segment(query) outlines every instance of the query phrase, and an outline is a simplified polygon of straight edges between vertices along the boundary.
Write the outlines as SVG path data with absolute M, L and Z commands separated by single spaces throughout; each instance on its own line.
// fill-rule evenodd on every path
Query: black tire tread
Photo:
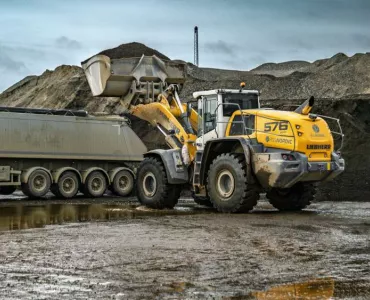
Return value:
M 217 161 L 223 159 L 232 160 L 239 165 L 239 169 L 236 169 L 237 177 L 241 177 L 244 184 L 243 189 L 243 193 L 239 203 L 231 209 L 226 209 L 220 206 L 215 202 L 213 202 L 213 205 L 218 211 L 226 213 L 244 213 L 249 211 L 253 209 L 259 199 L 259 191 L 256 186 L 252 184 L 248 184 L 247 176 L 249 171 L 245 158 L 244 154 L 225 153 L 216 157 L 212 163 L 210 167 L 208 172 L 207 189 L 210 190 L 212 184 L 209 182 L 210 174 L 211 170 Z
M 150 164 L 155 166 L 161 175 L 162 179 L 162 185 L 157 188 L 161 188 L 160 194 L 155 200 L 150 202 L 144 201 L 140 198 L 140 192 L 139 187 L 140 183 L 137 184 L 137 195 L 140 203 L 148 207 L 156 209 L 173 208 L 178 202 L 180 196 L 181 190 L 178 186 L 169 184 L 168 181 L 166 172 L 163 163 L 158 159 L 154 157 L 148 157 L 143 160 L 138 169 L 137 174 L 140 174 L 141 169 L 145 167 L 145 165 Z
M 115 176 L 115 177 L 112 182 L 110 189 L 113 194 L 120 197 L 128 197 L 133 191 L 135 187 L 135 181 L 134 177 L 130 172 L 126 170 L 121 170 L 123 171 L 119 171 Z M 126 192 L 123 194 L 115 188 L 115 182 L 116 178 L 120 172 L 126 172 L 131 176 L 132 180 L 132 186 L 130 191 Z
M 312 184 L 299 182 L 291 188 L 290 194 L 283 196 L 285 195 L 279 195 L 277 189 L 273 189 L 266 194 L 266 198 L 269 200 L 270 204 L 276 208 L 281 211 L 299 211 L 305 208 L 310 205 L 315 198 L 316 191 L 316 187 Z
M 13 194 L 16 190 L 16 186 L 2 186 L 0 189 L 0 194 L 3 195 L 9 195 Z
M 104 174 L 100 171 L 96 170 L 97 171 L 92 171 L 87 177 L 85 182 L 86 183 L 82 185 L 82 191 L 85 196 L 89 198 L 99 198 L 103 196 L 108 186 L 108 183 L 106 178 Z M 90 179 L 95 173 L 99 173 L 104 179 L 106 187 L 106 188 L 102 195 L 98 196 L 96 196 L 89 192 L 88 184 L 87 184 Z
M 30 186 L 28 182 L 26 183 L 22 183 L 21 186 L 22 191 L 24 195 L 31 199 L 37 199 L 45 195 L 47 192 L 43 195 L 39 196 L 38 195 L 34 195 L 30 188 Z M 45 171 L 41 169 L 36 169 L 30 174 L 29 179 L 33 176 L 35 172 L 40 172 L 45 173 L 45 174 L 49 180 L 49 187 L 48 192 L 51 186 L 51 179 L 48 173 Z
M 66 199 L 70 199 L 76 196 L 80 187 L 80 182 L 79 178 L 75 172 L 71 171 L 66 171 L 62 173 L 58 180 L 58 183 L 53 184 L 51 188 L 52 193 L 59 198 Z M 76 180 L 77 186 L 77 190 L 75 194 L 73 196 L 69 197 L 64 196 L 60 190 L 59 186 L 59 182 L 65 175 L 68 175 L 72 177 Z

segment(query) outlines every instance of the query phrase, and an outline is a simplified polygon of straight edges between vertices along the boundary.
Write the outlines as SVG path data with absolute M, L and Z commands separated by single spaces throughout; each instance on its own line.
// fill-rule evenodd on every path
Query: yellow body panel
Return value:
M 255 115 L 255 132 L 247 137 L 254 138 L 260 143 L 267 147 L 303 153 L 307 156 L 309 161 L 331 161 L 331 154 L 334 149 L 334 143 L 332 135 L 327 123 L 323 119 L 318 117 L 316 120 L 310 119 L 309 116 L 290 111 L 264 110 L 257 109 L 255 110 L 248 110 L 242 111 L 244 115 Z M 226 136 L 229 136 L 231 127 L 234 117 L 241 114 L 241 111 L 236 111 L 231 118 L 226 130 Z
M 194 159 L 196 150 L 195 143 L 196 137 L 195 135 L 186 133 L 183 127 L 177 119 L 176 117 L 179 117 L 181 113 L 180 109 L 176 105 L 170 106 L 166 98 L 163 97 L 159 102 L 154 102 L 147 104 L 141 104 L 134 106 L 130 107 L 130 113 L 135 116 L 150 123 L 152 125 L 156 127 L 159 123 L 165 130 L 169 131 L 173 130 L 176 137 L 182 144 L 187 146 L 191 162 Z M 166 138 L 166 142 L 168 143 L 171 148 L 176 149 L 180 147 L 170 138 Z

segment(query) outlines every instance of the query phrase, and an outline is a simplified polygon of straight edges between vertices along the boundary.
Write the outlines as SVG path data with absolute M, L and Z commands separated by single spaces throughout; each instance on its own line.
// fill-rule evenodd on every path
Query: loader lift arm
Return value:
M 177 149 L 181 148 L 185 145 L 187 146 L 190 158 L 190 161 L 193 161 L 196 150 L 195 146 L 197 123 L 197 113 L 192 108 L 190 116 L 189 118 L 186 109 L 187 109 L 186 105 L 181 104 L 179 100 L 175 100 L 178 96 L 174 86 L 170 86 L 168 93 L 168 97 L 166 97 L 165 93 L 159 95 L 157 101 L 146 104 L 130 105 L 128 111 L 130 114 L 148 122 L 153 126 L 158 128 L 161 133 L 165 136 L 166 143 L 173 149 Z M 171 99 L 169 102 L 168 98 Z

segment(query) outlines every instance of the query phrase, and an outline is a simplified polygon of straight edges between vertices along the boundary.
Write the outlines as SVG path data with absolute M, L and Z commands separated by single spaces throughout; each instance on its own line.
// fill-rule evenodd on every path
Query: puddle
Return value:
M 1 206 L 0 211 L 0 231 L 29 229 L 32 228 L 41 228 L 47 225 L 59 225 L 67 223 L 86 222 L 96 220 L 112 220 L 134 218 L 148 216 L 183 215 L 203 213 L 208 211 L 186 207 L 181 207 L 171 210 L 156 210 L 137 205 L 121 204 L 114 205 L 106 204 L 55 204 L 29 205 L 16 204 L 7 206 Z
M 250 293 L 247 298 L 243 297 L 239 299 L 272 300 L 318 300 L 341 299 L 370 299 L 370 281 L 362 280 L 350 280 L 346 281 L 340 280 L 336 280 L 332 278 L 318 278 L 320 279 L 315 279 L 304 282 L 296 283 L 291 283 L 275 286 L 272 287 L 263 291 L 255 291 Z M 238 299 L 238 297 L 232 297 L 229 299 Z
M 311 300 L 318 299 L 316 300 L 332 299 L 334 295 L 335 284 L 333 279 L 316 279 L 301 283 L 287 284 L 273 287 L 265 291 L 259 291 L 251 293 L 251 299 L 265 300 L 269 299 L 280 300 L 291 300 L 295 299 L 306 300 Z
M 188 282 L 173 282 L 164 286 L 161 295 L 174 295 L 173 293 L 185 293 L 193 296 L 197 295 L 196 299 L 208 298 L 211 299 L 236 300 L 242 299 L 257 300 L 323 300 L 336 299 L 340 300 L 347 299 L 370 299 L 370 282 L 354 280 L 348 281 L 342 281 L 331 278 L 316 278 L 305 282 L 291 283 L 273 286 L 264 290 L 258 291 L 253 291 L 246 294 L 243 294 L 231 296 L 222 295 L 216 292 L 202 292 L 196 291 L 196 285 Z M 174 299 L 170 297 L 162 297 L 166 299 Z

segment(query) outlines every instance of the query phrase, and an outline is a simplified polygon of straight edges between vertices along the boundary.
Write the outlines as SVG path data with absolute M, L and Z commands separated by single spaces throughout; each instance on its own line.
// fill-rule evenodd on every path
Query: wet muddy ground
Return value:
M 0 298 L 5 299 L 235 299 L 370 299 L 370 203 L 344 202 L 339 203 L 323 202 L 313 204 L 309 209 L 299 213 L 284 213 L 276 211 L 265 201 L 261 201 L 252 213 L 246 214 L 220 214 L 210 209 L 196 205 L 190 200 L 182 199 L 175 210 L 155 211 L 140 207 L 135 198 L 123 199 L 106 197 L 97 201 L 82 198 L 69 202 L 52 199 L 45 201 L 28 201 L 17 195 L 13 200 L 0 199 Z

